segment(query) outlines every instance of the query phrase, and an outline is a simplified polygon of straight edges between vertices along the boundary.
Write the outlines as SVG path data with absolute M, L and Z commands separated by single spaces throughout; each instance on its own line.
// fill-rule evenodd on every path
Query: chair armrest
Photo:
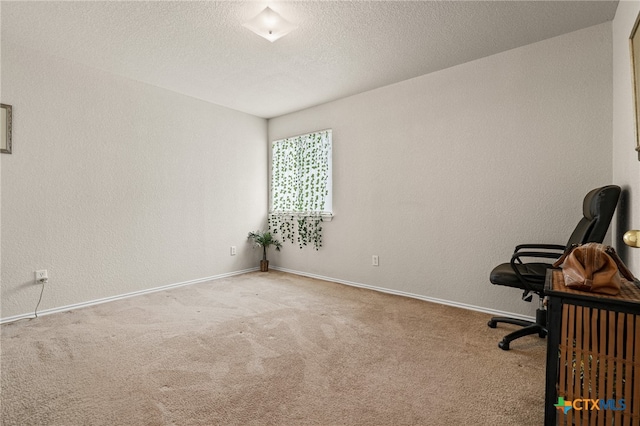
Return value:
M 561 257 L 563 253 L 543 252 L 525 251 L 517 252 L 512 255 L 511 259 L 511 263 L 514 263 L 517 259 L 521 264 L 520 258 L 527 257 L 532 257 L 553 259 L 557 259 Z
M 512 256 L 512 262 L 516 257 L 518 264 L 523 262 L 519 259 L 522 257 L 541 257 L 554 259 L 560 258 L 566 250 L 565 246 L 554 244 L 522 244 L 517 246 Z M 525 249 L 532 249 L 547 250 L 545 251 L 535 251 L 527 252 L 519 251 Z
M 566 248 L 566 246 L 554 244 L 520 244 L 522 245 L 517 245 L 514 251 L 514 252 L 518 252 L 522 249 L 538 249 L 555 250 L 564 251 Z
M 557 259 L 561 257 L 563 253 L 541 252 L 534 252 L 524 251 L 522 252 L 518 252 L 513 254 L 510 261 L 511 267 L 518 278 L 525 287 L 525 290 L 530 291 L 534 291 L 533 286 L 535 282 L 528 279 L 521 274 L 516 264 L 523 264 L 520 258 L 523 257 L 532 257 L 553 259 Z

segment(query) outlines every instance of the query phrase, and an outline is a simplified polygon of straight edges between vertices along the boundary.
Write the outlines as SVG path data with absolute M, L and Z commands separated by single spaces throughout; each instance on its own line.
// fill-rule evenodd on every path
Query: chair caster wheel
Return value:
M 491 328 L 496 328 L 497 326 L 497 322 L 493 321 L 495 320 L 490 320 L 487 325 Z
M 498 345 L 499 347 L 500 348 L 506 351 L 510 349 L 509 346 L 509 342 L 501 341 L 500 341 Z
M 547 336 L 547 332 L 542 331 L 540 332 L 539 332 L 538 336 L 541 338 L 545 338 Z

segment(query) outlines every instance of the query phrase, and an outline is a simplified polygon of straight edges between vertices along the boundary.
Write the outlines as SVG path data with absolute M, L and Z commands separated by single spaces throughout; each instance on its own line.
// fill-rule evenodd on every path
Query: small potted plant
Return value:
M 268 231 L 258 231 L 254 232 L 249 232 L 248 239 L 253 241 L 254 247 L 262 247 L 263 251 L 263 257 L 260 263 L 260 271 L 264 272 L 268 272 L 268 266 L 269 262 L 266 256 L 267 248 L 272 245 L 276 248 L 277 251 L 280 251 L 281 246 L 281 242 L 278 240 L 273 238 L 272 234 Z

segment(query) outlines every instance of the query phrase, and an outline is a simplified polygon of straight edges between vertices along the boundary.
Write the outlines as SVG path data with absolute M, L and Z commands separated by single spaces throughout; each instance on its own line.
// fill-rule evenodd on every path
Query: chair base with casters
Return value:
M 542 305 L 542 298 L 541 301 L 541 307 L 536 310 L 536 322 L 507 317 L 493 317 L 488 323 L 489 328 L 496 328 L 498 323 L 506 323 L 516 325 L 523 327 L 505 336 L 498 344 L 501 349 L 506 350 L 510 350 L 510 342 L 524 336 L 536 334 L 541 338 L 545 338 L 547 334 L 547 311 Z

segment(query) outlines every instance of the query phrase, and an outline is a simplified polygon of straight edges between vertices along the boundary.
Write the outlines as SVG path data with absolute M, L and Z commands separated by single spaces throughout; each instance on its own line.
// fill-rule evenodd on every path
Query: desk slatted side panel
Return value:
M 558 394 L 573 406 L 565 414 L 558 408 L 558 425 L 568 425 L 617 426 L 621 425 L 636 426 L 640 425 L 640 312 L 631 314 L 564 303 L 562 307 L 562 320 L 563 328 L 560 334 L 558 382 Z

